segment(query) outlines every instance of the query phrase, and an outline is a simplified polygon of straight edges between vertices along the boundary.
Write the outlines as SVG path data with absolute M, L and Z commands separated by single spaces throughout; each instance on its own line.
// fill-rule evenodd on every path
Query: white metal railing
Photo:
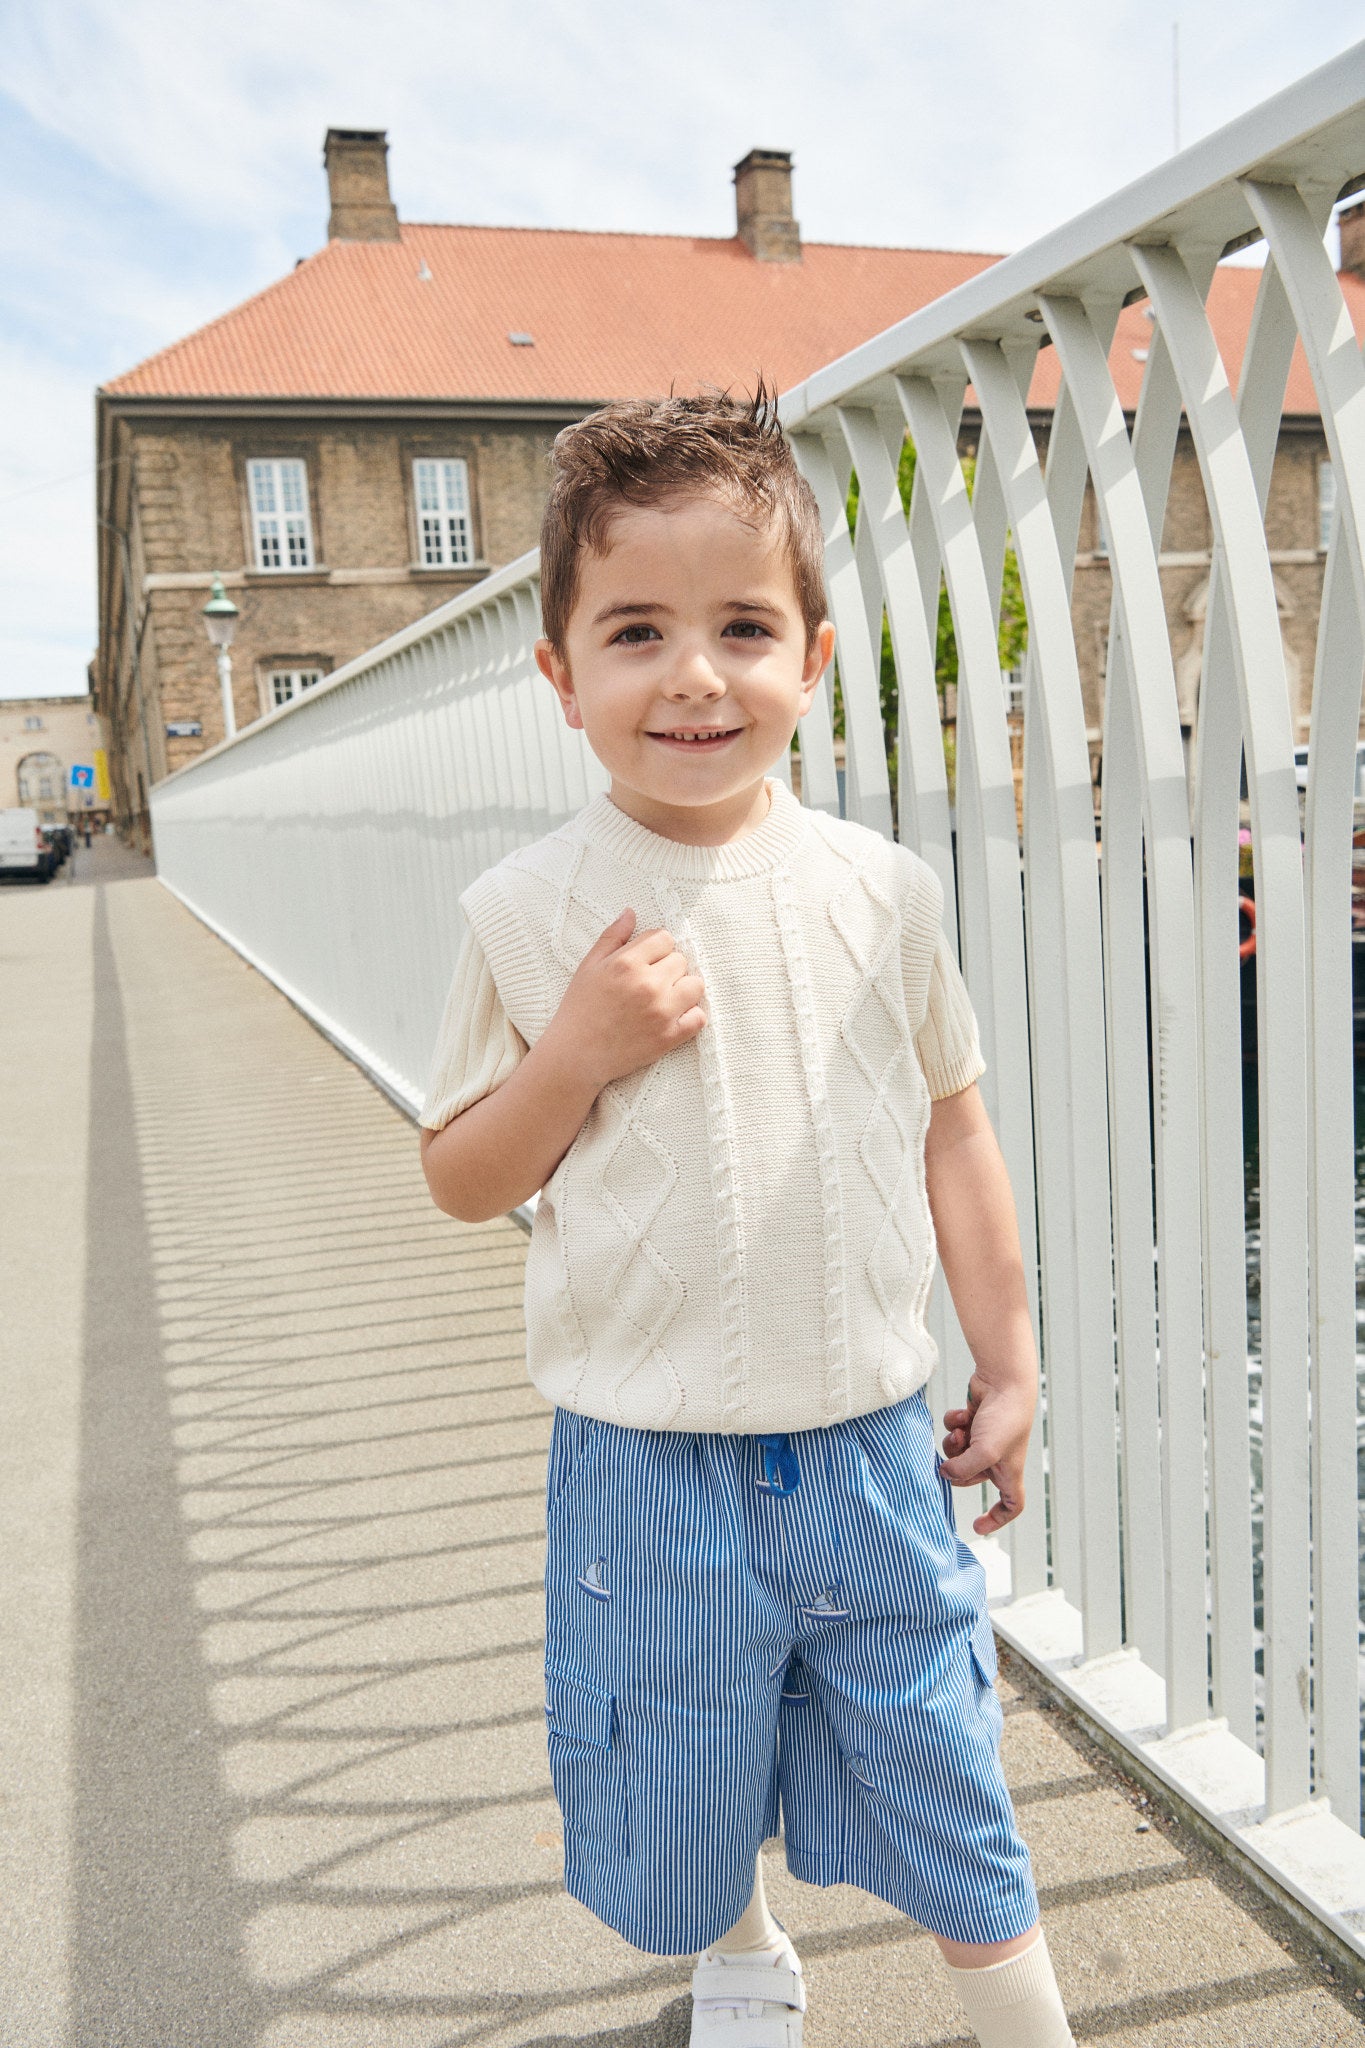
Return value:
M 889 834 L 894 814 L 878 699 L 882 616 L 889 624 L 898 683 L 897 821 L 942 877 L 990 1066 L 983 1082 L 1038 1263 L 1047 1434 L 1034 1448 L 1033 1511 L 987 1554 L 997 1626 L 1087 1712 L 1364 1954 L 1365 1848 L 1360 1839 L 1351 887 L 1354 769 L 1365 650 L 1365 369 L 1322 237 L 1334 202 L 1365 175 L 1365 44 L 1026 251 L 1001 263 L 786 394 L 782 418 L 823 509 L 847 738 L 846 813 Z M 533 668 L 537 564 L 529 555 L 158 787 L 151 802 L 161 877 L 409 1107 L 417 1104 L 459 935 L 458 893 L 484 866 L 575 812 L 606 780 Z M 1337 487 L 1314 685 L 1305 837 L 1301 845 L 1290 712 L 1264 515 L 1291 353 L 1301 341 L 1321 407 Z M 1201 469 L 1214 539 L 1192 824 L 1157 552 L 1182 417 Z M 1257 892 L 1263 1626 L 1256 1619 L 1237 917 L 1240 766 L 1245 750 Z M 1098 496 L 1112 574 L 1100 860 L 1071 607 L 1071 578 L 1086 481 Z M 1021 845 L 996 639 L 1006 540 L 1016 550 L 1028 619 Z M 1261 238 L 1268 255 L 1234 399 L 1204 305 L 1220 257 Z M 1155 315 L 1139 407 L 1130 432 L 1106 360 L 1121 305 L 1141 295 Z M 946 580 L 959 651 L 955 836 L 949 805 L 934 666 L 939 578 Z M 803 801 L 839 811 L 829 689 L 799 728 Z M 1024 401 L 1039 348 L 1051 344 L 1062 378 L 1042 469 Z M 957 456 L 969 381 L 982 422 L 973 492 Z M 940 1305 L 941 1397 L 960 1388 L 967 1361 Z M 895 472 L 907 427 L 918 449 L 908 520 Z

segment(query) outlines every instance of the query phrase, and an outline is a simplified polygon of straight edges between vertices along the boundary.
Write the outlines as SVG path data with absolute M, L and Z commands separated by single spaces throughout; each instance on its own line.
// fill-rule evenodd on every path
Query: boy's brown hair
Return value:
M 578 586 L 582 550 L 606 551 L 612 520 L 626 507 L 655 507 L 681 495 L 708 495 L 729 503 L 741 514 L 778 526 L 787 553 L 809 648 L 826 614 L 823 532 L 814 494 L 798 469 L 778 421 L 775 397 L 760 379 L 752 398 L 712 389 L 694 396 L 612 402 L 561 431 L 553 444 L 551 487 L 541 529 L 541 601 L 544 634 L 561 656 Z

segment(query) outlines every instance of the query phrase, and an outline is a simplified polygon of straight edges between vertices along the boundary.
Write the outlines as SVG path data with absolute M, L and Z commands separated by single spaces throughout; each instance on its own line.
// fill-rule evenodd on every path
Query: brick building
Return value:
M 242 614 L 232 653 L 235 720 L 242 726 L 535 544 L 553 434 L 607 397 L 752 381 L 757 370 L 783 389 L 996 261 L 982 254 L 803 243 L 793 212 L 790 157 L 756 149 L 735 169 L 736 234 L 720 238 L 400 224 L 389 191 L 383 134 L 330 130 L 324 152 L 331 204 L 327 244 L 272 286 L 98 391 L 99 645 L 93 671 L 97 708 L 110 719 L 116 813 L 144 836 L 148 786 L 223 737 L 217 673 L 200 614 L 217 570 Z M 1321 578 L 1325 447 L 1305 366 L 1295 359 L 1269 512 L 1283 624 L 1304 721 Z M 1163 543 L 1162 570 L 1188 714 L 1193 717 L 1210 550 L 1208 521 L 1193 450 L 1182 444 Z M 1107 561 L 1091 504 L 1080 536 L 1074 599 L 1089 722 L 1098 741 L 1109 605 Z M 1224 268 L 1210 304 L 1233 376 L 1249 325 L 1257 274 Z M 1124 406 L 1134 407 L 1150 329 L 1139 304 L 1121 315 L 1111 360 Z M 1365 223 L 1359 206 L 1343 217 L 1353 310 L 1365 328 Z M 1052 351 L 1043 350 L 1029 403 L 1044 443 L 1057 383 Z M 977 435 L 970 409 L 963 423 L 964 450 Z

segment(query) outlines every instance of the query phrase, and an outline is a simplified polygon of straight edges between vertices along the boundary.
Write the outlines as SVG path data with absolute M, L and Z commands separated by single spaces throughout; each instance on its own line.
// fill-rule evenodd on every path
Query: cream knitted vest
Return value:
M 602 793 L 566 825 L 487 870 L 460 898 L 512 1023 L 531 1045 L 550 1022 L 583 955 L 626 906 L 636 911 L 635 933 L 663 926 L 704 983 L 708 1021 L 696 1038 L 605 1088 L 539 1198 L 525 1272 L 528 1367 L 538 1389 L 553 1403 L 628 1427 L 752 1433 L 820 1427 L 907 1397 L 927 1380 L 937 1354 L 923 1322 L 936 1251 L 925 1186 L 924 1141 L 931 1101 L 912 1040 L 924 1017 L 943 896 L 936 875 L 919 857 L 868 829 L 807 809 L 774 777 L 770 811 L 759 828 L 714 849 L 672 842 L 639 824 Z

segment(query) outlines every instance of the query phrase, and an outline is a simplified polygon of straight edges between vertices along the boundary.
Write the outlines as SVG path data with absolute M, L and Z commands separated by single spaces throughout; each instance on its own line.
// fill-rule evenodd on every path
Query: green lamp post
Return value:
M 239 609 L 225 593 L 221 575 L 215 572 L 210 599 L 202 611 L 208 636 L 215 649 L 222 701 L 225 735 L 230 739 L 237 734 L 232 692 L 231 665 L 229 651 L 240 615 Z

